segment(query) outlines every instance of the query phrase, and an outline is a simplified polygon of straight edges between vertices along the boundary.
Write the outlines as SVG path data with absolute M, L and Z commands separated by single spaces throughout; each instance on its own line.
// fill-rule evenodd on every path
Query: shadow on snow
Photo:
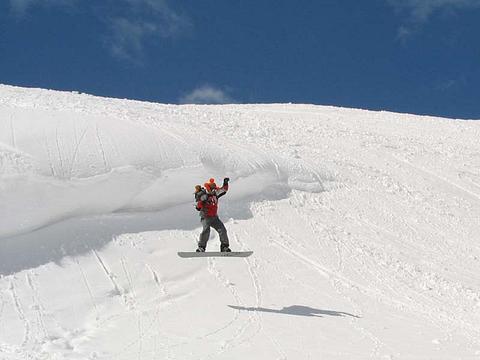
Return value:
M 176 230 L 192 231 L 200 227 L 200 219 L 192 203 L 188 203 L 170 207 L 161 211 L 149 212 L 129 212 L 71 218 L 46 226 L 30 232 L 0 239 L 0 275 L 9 275 L 20 271 L 37 267 L 52 262 L 60 264 L 63 258 L 70 256 L 80 256 L 94 249 L 101 249 L 121 234 L 151 231 Z M 231 218 L 239 220 L 244 220 L 253 217 L 250 208 L 252 201 L 273 200 L 279 200 L 288 197 L 290 189 L 283 187 L 277 187 L 256 196 L 240 199 L 230 200 L 226 197 L 220 206 L 220 217 L 224 222 Z M 197 245 L 192 243 L 192 247 Z
M 245 307 L 241 306 L 227 305 L 231 308 L 242 311 L 248 311 L 273 313 L 282 314 L 301 316 L 317 317 L 332 316 L 342 317 L 349 316 L 347 317 L 361 318 L 359 316 L 345 312 L 318 309 L 300 305 L 295 305 L 284 307 L 281 309 L 272 309 L 260 307 Z

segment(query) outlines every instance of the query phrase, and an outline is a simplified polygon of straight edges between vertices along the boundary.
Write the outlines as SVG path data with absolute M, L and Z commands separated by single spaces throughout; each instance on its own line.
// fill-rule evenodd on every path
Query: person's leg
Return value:
M 221 244 L 221 249 L 224 248 L 228 248 L 229 246 L 229 241 L 226 228 L 221 220 L 217 217 L 215 218 L 214 218 L 211 224 L 212 227 L 218 232 Z
M 208 218 L 202 218 L 201 221 L 203 228 L 201 233 L 200 234 L 198 243 L 198 247 L 201 248 L 206 249 L 206 246 L 209 239 L 210 233 L 210 226 L 211 226 L 210 222 Z

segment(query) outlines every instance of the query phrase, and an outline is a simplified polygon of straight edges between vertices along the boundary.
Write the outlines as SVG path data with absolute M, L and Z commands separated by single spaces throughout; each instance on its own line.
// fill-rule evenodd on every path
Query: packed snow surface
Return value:
M 480 122 L 308 105 L 165 105 L 43 90 L 0 86 L 0 359 L 385 359 L 480 359 Z M 180 259 L 175 252 L 195 250 L 201 224 L 193 205 L 193 187 L 213 177 L 220 183 L 227 176 L 231 178 L 230 191 L 220 201 L 220 218 L 225 222 L 233 250 L 254 250 L 250 258 Z M 207 250 L 217 251 L 220 242 L 213 232 Z

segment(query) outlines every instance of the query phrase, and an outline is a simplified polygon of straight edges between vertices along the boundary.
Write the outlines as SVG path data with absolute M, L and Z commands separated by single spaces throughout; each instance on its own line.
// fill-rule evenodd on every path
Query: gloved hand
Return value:
M 223 186 L 228 185 L 228 182 L 231 180 L 227 177 L 225 178 L 224 178 L 223 182 Z

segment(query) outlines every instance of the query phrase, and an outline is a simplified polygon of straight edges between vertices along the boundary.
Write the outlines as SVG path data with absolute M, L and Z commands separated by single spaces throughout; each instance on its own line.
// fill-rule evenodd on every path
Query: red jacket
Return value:
M 222 187 L 216 189 L 209 193 L 206 193 L 202 195 L 197 203 L 197 208 L 200 212 L 202 217 L 213 217 L 217 216 L 218 206 L 218 198 L 226 194 L 228 190 L 228 183 Z

